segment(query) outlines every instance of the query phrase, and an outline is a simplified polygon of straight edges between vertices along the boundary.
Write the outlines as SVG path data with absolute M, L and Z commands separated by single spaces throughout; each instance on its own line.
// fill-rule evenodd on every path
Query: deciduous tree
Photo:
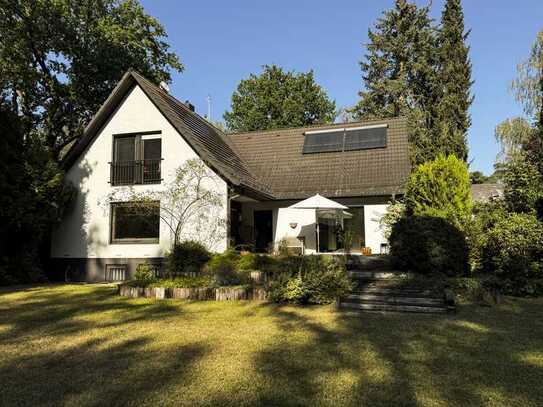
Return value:
M 248 78 L 241 81 L 232 96 L 231 111 L 226 112 L 223 116 L 230 131 L 239 132 L 280 128 L 287 127 L 299 127 L 308 125 L 334 122 L 335 115 L 335 102 L 329 99 L 324 89 L 315 82 L 313 71 L 305 73 L 297 73 L 293 71 L 286 71 L 276 65 L 265 65 L 259 75 L 251 74 Z

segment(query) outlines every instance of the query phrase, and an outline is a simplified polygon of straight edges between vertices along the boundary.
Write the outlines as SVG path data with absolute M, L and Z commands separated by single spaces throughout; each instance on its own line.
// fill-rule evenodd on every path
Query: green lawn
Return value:
M 434 316 L 407 314 L 347 314 L 330 307 L 305 307 L 277 306 L 255 302 L 183 302 L 171 300 L 126 299 L 114 296 L 114 287 L 102 285 L 57 285 L 55 286 L 0 290 L 0 405 L 122 405 L 126 404 L 167 405 L 363 405 L 373 406 L 438 405 L 479 406 L 483 405 L 518 406 L 543 406 L 543 300 L 512 300 L 496 309 L 464 305 L 456 316 Z

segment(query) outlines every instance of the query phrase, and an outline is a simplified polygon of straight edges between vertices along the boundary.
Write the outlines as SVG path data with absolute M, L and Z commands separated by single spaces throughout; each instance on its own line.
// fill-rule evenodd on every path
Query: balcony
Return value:
M 122 161 L 110 162 L 110 182 L 112 186 L 145 184 L 160 184 L 162 179 L 161 176 L 161 163 L 162 159 L 155 159 L 151 160 L 144 160 Z

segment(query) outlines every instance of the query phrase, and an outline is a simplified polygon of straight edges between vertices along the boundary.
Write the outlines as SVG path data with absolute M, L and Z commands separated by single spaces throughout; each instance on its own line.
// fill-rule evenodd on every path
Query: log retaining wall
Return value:
M 218 301 L 241 300 L 267 300 L 267 292 L 264 288 L 258 287 L 230 287 L 208 288 L 167 288 L 161 287 L 149 288 L 137 287 L 120 284 L 118 287 L 118 295 L 133 298 L 150 298 L 163 299 L 168 298 L 194 300 L 213 300 Z

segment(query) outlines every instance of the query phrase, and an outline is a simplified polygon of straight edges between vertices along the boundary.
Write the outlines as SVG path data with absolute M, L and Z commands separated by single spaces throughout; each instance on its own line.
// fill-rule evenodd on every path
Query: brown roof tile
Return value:
M 404 183 L 410 172 L 406 121 L 402 118 L 351 123 L 235 134 L 228 136 L 191 110 L 184 104 L 137 73 L 132 71 L 126 73 L 87 127 L 83 136 L 68 152 L 64 161 L 66 167 L 71 166 L 96 135 L 124 97 L 134 86 L 139 85 L 164 116 L 204 161 L 222 177 L 232 184 L 243 188 L 263 199 L 302 199 L 317 193 L 328 197 L 386 195 L 402 193 Z M 305 132 L 310 130 L 361 126 L 369 124 L 388 124 L 387 147 L 367 150 L 306 154 L 302 153 Z
M 403 192 L 403 184 L 409 175 L 410 169 L 406 121 L 401 118 L 344 124 L 235 134 L 228 136 L 233 143 L 238 154 L 248 166 L 250 171 L 262 182 L 270 185 L 275 197 L 279 199 L 301 199 L 317 193 L 329 197 L 361 196 L 398 194 Z M 387 147 L 355 151 L 302 154 L 305 131 L 330 128 L 355 127 L 374 124 L 388 124 Z

